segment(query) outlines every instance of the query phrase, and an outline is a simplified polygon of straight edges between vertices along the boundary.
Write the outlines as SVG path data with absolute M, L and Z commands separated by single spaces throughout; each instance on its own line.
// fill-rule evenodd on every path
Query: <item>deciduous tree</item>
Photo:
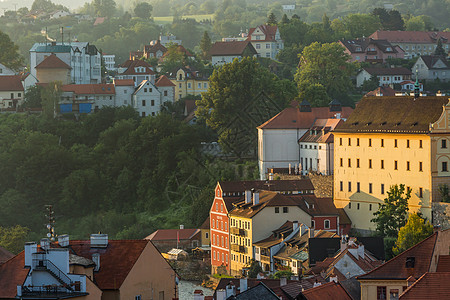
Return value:
M 209 58 L 209 52 L 212 46 L 211 39 L 207 31 L 204 31 L 203 37 L 202 38 L 200 42 L 200 48 L 202 52 L 202 58 L 206 60 L 207 59 Z
M 137 17 L 145 19 L 147 19 L 151 17 L 151 13 L 153 9 L 152 5 L 146 2 L 139 2 L 141 3 L 137 3 L 134 9 L 134 13 Z
M 426 221 L 416 213 L 410 214 L 407 222 L 405 226 L 401 227 L 398 233 L 398 237 L 394 248 L 393 249 L 394 254 L 397 255 L 415 245 L 429 236 L 433 233 L 433 227 L 428 220 Z
M 446 52 L 443 47 L 441 38 L 439 38 L 437 44 L 434 54 L 434 55 L 445 56 L 446 56 L 447 53 Z
M 0 246 L 11 252 L 15 254 L 19 253 L 23 248 L 26 241 L 26 237 L 29 231 L 28 228 L 18 225 L 13 227 L 0 227 Z
M 0 30 L 0 63 L 4 64 L 5 66 L 14 70 L 18 70 L 23 64 L 23 60 L 19 53 L 19 47 L 13 43 L 8 35 Z

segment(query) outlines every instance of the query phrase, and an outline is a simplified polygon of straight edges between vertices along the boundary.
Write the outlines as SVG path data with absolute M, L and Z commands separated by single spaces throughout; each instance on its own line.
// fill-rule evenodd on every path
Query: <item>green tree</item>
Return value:
M 42 106 L 42 101 L 41 97 L 42 87 L 38 85 L 35 85 L 28 88 L 24 95 L 24 102 L 23 106 L 29 108 L 41 108 Z
M 209 52 L 212 46 L 211 39 L 207 31 L 204 31 L 203 37 L 202 38 L 200 42 L 200 48 L 202 52 L 202 59 L 203 59 L 207 60 L 209 57 Z
M 449 188 L 447 184 L 440 184 L 438 187 L 438 191 L 441 197 L 441 202 L 443 202 L 450 203 L 450 201 Z
M 96 16 L 101 17 L 105 17 L 109 18 L 113 17 L 116 12 L 116 2 L 113 0 L 94 0 L 90 3 L 93 5 Z
M 416 213 L 410 214 L 407 222 L 405 226 L 401 227 L 398 233 L 398 238 L 395 245 L 393 249 L 393 254 L 397 255 L 415 245 L 429 236 L 433 233 L 433 227 L 428 220 L 426 221 Z
M 151 13 L 153 9 L 152 5 L 146 2 L 139 2 L 141 3 L 137 3 L 134 9 L 134 12 L 135 16 L 140 17 L 138 18 L 148 19 L 151 17 Z
M 350 77 L 355 69 L 355 65 L 348 62 L 350 56 L 344 52 L 344 48 L 337 43 L 326 43 L 322 44 L 315 42 L 303 49 L 295 79 L 297 83 L 300 95 L 305 94 L 310 85 L 319 84 L 323 86 L 330 98 L 338 98 L 343 104 L 346 100 L 346 94 L 353 88 Z
M 378 77 L 376 75 L 372 75 L 369 80 L 365 80 L 360 88 L 364 91 L 370 91 L 374 90 L 380 86 Z
M 323 107 L 328 105 L 331 100 L 331 99 L 323 85 L 319 83 L 316 83 L 309 85 L 302 89 L 299 95 L 299 100 L 304 101 L 302 100 L 307 100 L 312 106 L 317 107 Z
M 26 241 L 26 237 L 30 230 L 28 228 L 20 226 L 21 225 L 17 225 L 13 227 L 0 227 L 0 246 L 13 253 L 14 254 L 18 254 L 24 247 Z
M 278 22 L 277 21 L 275 14 L 272 12 L 271 12 L 268 17 L 268 19 L 266 23 L 268 24 L 266 25 L 270 25 L 272 26 L 277 25 Z
M 59 111 L 59 107 L 58 103 L 59 103 L 62 92 L 62 82 L 50 82 L 46 87 L 41 90 L 41 99 L 42 107 L 44 115 L 48 117 L 48 118 L 55 117 Z
M 263 271 L 261 266 L 259 262 L 253 259 L 250 262 L 250 266 L 248 272 L 248 277 L 251 278 L 257 278 L 257 275 L 261 272 Z
M 282 271 L 277 271 L 273 276 L 274 279 L 279 279 L 283 277 L 290 278 L 292 277 L 290 276 L 295 275 L 291 272 L 293 271 L 288 270 L 280 270 Z
M 23 64 L 23 59 L 19 53 L 19 47 L 12 42 L 8 35 L 0 30 L 0 63 L 4 64 L 7 67 L 17 71 Z
M 404 184 L 391 186 L 387 194 L 389 195 L 384 199 L 384 203 L 380 205 L 378 211 L 374 213 L 374 218 L 370 221 L 376 223 L 376 230 L 379 235 L 384 236 L 397 237 L 398 231 L 406 224 L 408 209 L 408 201 L 411 196 L 411 188 L 405 188 Z
M 286 14 L 283 14 L 282 18 L 280 22 L 280 26 L 281 24 L 284 25 L 289 23 L 289 20 Z
M 446 52 L 443 47 L 441 38 L 439 38 L 437 42 L 437 44 L 436 48 L 434 52 L 434 55 L 445 56 L 446 56 L 447 53 Z
M 164 73 L 172 71 L 175 68 L 185 66 L 187 61 L 187 58 L 184 52 L 182 52 L 176 44 L 170 44 L 167 48 L 167 52 L 165 53 L 164 60 L 162 64 L 162 72 Z

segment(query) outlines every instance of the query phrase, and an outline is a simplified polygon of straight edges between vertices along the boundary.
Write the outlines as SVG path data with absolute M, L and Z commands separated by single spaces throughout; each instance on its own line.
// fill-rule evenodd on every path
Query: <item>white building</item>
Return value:
M 0 76 L 16 75 L 15 74 L 15 72 L 11 69 L 0 63 Z
M 103 54 L 102 56 L 105 66 L 105 68 L 109 71 L 114 71 L 118 69 L 115 66 L 115 55 L 111 54 Z
M 387 85 L 392 87 L 394 83 L 395 84 L 399 84 L 406 80 L 410 80 L 412 73 L 409 69 L 402 67 L 396 68 L 364 68 L 358 73 L 356 77 L 357 87 L 361 87 L 366 80 L 370 80 L 371 76 L 375 76 L 378 78 L 380 87 Z
M 212 46 L 209 53 L 211 57 L 212 63 L 213 66 L 220 65 L 233 62 L 235 58 L 241 59 L 245 56 L 256 56 L 257 52 L 249 41 L 231 41 L 229 42 L 217 42 L 214 44 Z
M 268 58 L 275 59 L 279 51 L 284 48 L 284 43 L 281 38 L 279 30 L 277 26 L 261 25 L 255 28 L 251 28 L 248 35 L 247 40 L 251 42 L 257 53 L 258 57 L 264 57 Z
M 418 79 L 421 80 L 433 80 L 438 79 L 442 81 L 450 81 L 450 62 L 445 58 L 441 56 L 421 56 L 416 62 L 413 67 L 413 71 L 417 71 Z
M 335 118 L 333 119 L 317 119 L 309 130 L 299 139 L 300 153 L 300 162 L 302 174 L 305 174 L 310 171 L 313 171 L 328 175 L 333 175 L 334 138 L 331 131 L 340 123 L 344 120 Z
M 119 65 L 117 79 L 131 79 L 135 82 L 135 86 L 139 86 L 142 81 L 147 80 L 154 83 L 155 81 L 155 73 L 152 69 L 150 65 L 146 62 L 142 60 L 127 60 L 124 64 Z
M 116 91 L 115 100 L 115 106 L 125 106 L 132 105 L 132 96 L 135 90 L 135 84 L 133 80 L 131 79 L 114 79 L 115 93 Z
M 139 86 L 137 87 L 132 96 L 132 104 L 134 108 L 138 111 L 139 115 L 143 117 L 150 116 L 154 116 L 158 114 L 161 110 L 163 104 L 167 102 L 174 102 L 174 85 L 168 85 L 167 81 L 171 82 L 166 78 L 160 78 L 156 84 L 154 81 L 148 80 L 143 80 Z
M 161 35 L 159 38 L 159 42 L 165 47 L 166 47 L 170 44 L 175 44 L 180 45 L 182 44 L 182 40 L 177 39 L 176 36 L 172 35 L 164 36 Z M 150 42 L 150 45 L 155 45 L 157 42 L 157 40 L 154 40 Z
M 299 106 L 286 108 L 274 117 L 258 127 L 258 161 L 261 179 L 265 180 L 270 169 L 285 169 L 297 167 L 301 164 L 301 151 L 299 141 L 302 136 L 312 127 L 317 119 L 334 119 L 347 118 L 354 109 L 347 107 L 336 106 L 330 103 L 330 107 L 311 107 L 307 101 L 303 101 Z
M 50 19 L 58 19 L 63 17 L 70 16 L 71 14 L 70 12 L 61 10 L 57 10 L 59 11 L 56 11 L 50 14 Z
M 35 67 L 41 63 L 44 59 L 54 53 L 58 58 L 71 67 L 71 72 L 70 74 L 72 83 L 79 84 L 93 84 L 101 82 L 101 55 L 95 46 L 85 42 L 81 42 L 57 43 L 54 42 L 50 43 L 35 43 L 30 50 L 30 69 L 32 75 L 37 78 Z

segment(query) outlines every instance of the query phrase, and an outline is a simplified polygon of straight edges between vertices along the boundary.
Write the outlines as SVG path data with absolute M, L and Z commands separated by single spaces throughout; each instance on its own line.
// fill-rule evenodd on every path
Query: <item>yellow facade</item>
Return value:
M 252 231 L 253 227 L 252 220 L 251 218 L 247 218 L 235 216 L 230 216 L 230 239 L 231 267 L 230 269 L 231 275 L 241 275 L 241 271 L 242 269 L 250 266 L 250 261 L 254 258 L 253 255 L 252 245 L 253 241 L 252 237 L 253 237 Z
M 406 289 L 407 285 L 407 280 L 360 280 L 361 288 L 361 300 L 378 300 L 378 291 L 379 287 L 385 288 L 386 295 L 385 299 L 389 300 L 398 299 L 398 296 Z
M 188 95 L 196 95 L 194 96 L 200 95 L 208 90 L 209 86 L 209 81 L 202 77 L 192 77 L 191 72 L 187 72 L 180 68 L 176 74 L 176 78 L 170 78 L 171 82 L 175 85 L 175 99 L 177 100 L 185 97 Z

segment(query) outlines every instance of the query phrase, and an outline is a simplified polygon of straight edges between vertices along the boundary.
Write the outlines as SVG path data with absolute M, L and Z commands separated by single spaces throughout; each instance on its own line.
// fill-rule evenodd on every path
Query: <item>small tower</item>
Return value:
M 311 106 L 309 102 L 305 99 L 300 103 L 299 108 L 301 113 L 302 112 L 311 112 L 312 110 L 311 111 Z
M 329 104 L 330 113 L 331 112 L 338 112 L 342 111 L 342 106 L 340 102 L 336 99 L 333 99 Z
M 418 79 L 418 71 L 416 68 L 416 81 L 414 87 L 414 100 L 415 100 L 420 97 L 420 85 Z

